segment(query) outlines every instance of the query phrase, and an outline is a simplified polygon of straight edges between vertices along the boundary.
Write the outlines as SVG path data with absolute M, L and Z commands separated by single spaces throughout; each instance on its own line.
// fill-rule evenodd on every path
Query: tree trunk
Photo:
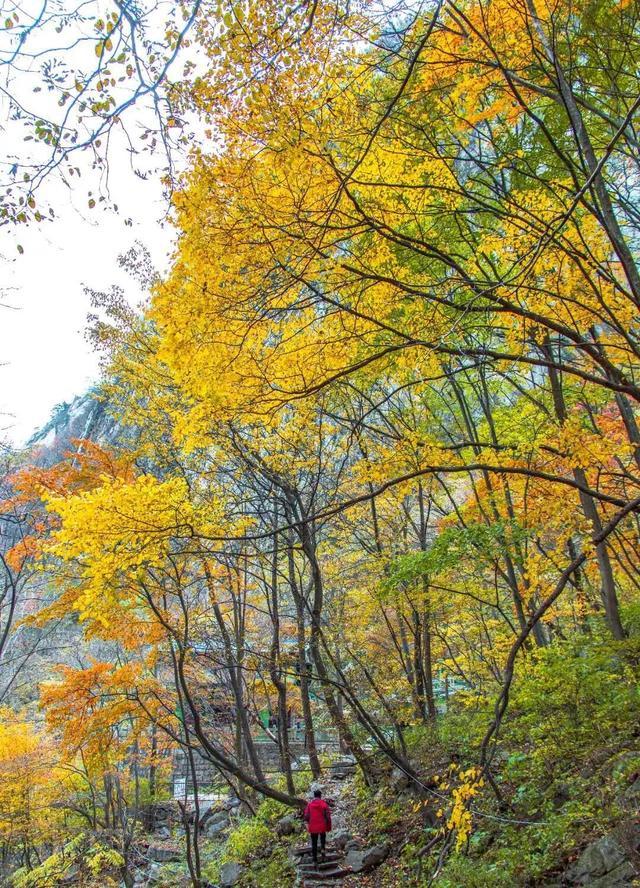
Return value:
M 621 640 L 627 637 L 621 622 L 614 576 L 606 543 L 603 541 L 596 545 L 596 553 L 601 585 L 601 595 L 607 623 L 614 639 Z M 561 426 L 566 422 L 567 414 L 561 380 L 555 367 L 549 367 L 548 372 L 556 417 Z M 593 497 L 581 489 L 579 496 L 583 514 L 591 522 L 595 536 L 599 535 L 602 529 L 602 524 Z M 583 487 L 589 487 L 586 475 L 582 468 L 573 468 L 573 478 Z M 548 337 L 541 351 L 553 363 L 553 349 Z

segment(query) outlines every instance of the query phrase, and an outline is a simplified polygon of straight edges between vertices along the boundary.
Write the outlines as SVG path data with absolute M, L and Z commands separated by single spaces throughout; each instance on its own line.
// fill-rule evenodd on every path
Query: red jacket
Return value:
M 304 819 L 307 823 L 307 829 L 310 834 L 317 834 L 327 832 L 331 830 L 331 812 L 328 803 L 320 798 L 315 798 L 305 806 Z

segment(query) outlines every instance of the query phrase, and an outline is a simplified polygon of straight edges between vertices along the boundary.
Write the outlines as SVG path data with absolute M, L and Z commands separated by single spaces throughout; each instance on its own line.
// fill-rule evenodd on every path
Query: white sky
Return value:
M 105 291 L 114 283 L 120 283 L 136 303 L 142 296 L 132 280 L 118 267 L 116 259 L 138 239 L 149 248 L 158 269 L 165 269 L 171 249 L 172 233 L 170 226 L 159 223 L 166 210 L 159 183 L 153 180 L 142 181 L 127 170 L 120 172 L 114 197 L 120 208 L 119 215 L 99 209 L 79 211 L 69 199 L 57 206 L 58 218 L 45 226 L 0 228 L 0 300 L 16 309 L 0 308 L 0 427 L 3 437 L 19 445 L 48 420 L 51 409 L 58 403 L 71 400 L 98 379 L 98 360 L 84 336 L 90 306 L 83 285 Z M 83 182 L 76 199 L 86 207 L 86 186 Z M 130 228 L 123 222 L 129 216 L 133 223 Z M 18 242 L 25 249 L 22 256 L 17 249 Z
M 83 335 L 90 306 L 83 286 L 105 291 L 118 282 L 136 304 L 142 295 L 115 260 L 138 240 L 148 248 L 158 271 L 165 271 L 172 240 L 171 228 L 160 224 L 167 210 L 156 169 L 164 164 L 161 150 L 154 156 L 148 152 L 149 141 L 139 140 L 145 124 L 157 124 L 147 102 L 137 103 L 125 113 L 123 122 L 132 141 L 117 127 L 109 134 L 109 177 L 91 167 L 91 151 L 73 153 L 72 162 L 82 170 L 82 178 L 67 175 L 68 189 L 55 172 L 35 194 L 44 215 L 51 204 L 58 215 L 51 223 L 0 227 L 0 303 L 9 303 L 14 309 L 0 307 L 0 438 L 22 445 L 47 420 L 54 405 L 84 392 L 98 377 L 98 360 Z M 14 174 L 21 183 L 23 171 L 49 157 L 49 149 L 34 136 L 29 124 L 13 113 L 6 95 L 14 95 L 38 117 L 60 119 L 58 99 L 64 88 L 73 94 L 72 84 L 78 79 L 75 70 L 95 74 L 95 18 L 113 8 L 111 0 L 67 0 L 49 7 L 53 14 L 29 34 L 18 61 L 4 66 L 0 99 L 0 181 L 5 182 Z M 41 13 L 42 0 L 9 0 L 8 6 L 0 0 L 6 15 L 16 8 L 20 27 L 0 30 L 0 63 L 13 58 L 19 30 Z M 142 0 L 147 39 L 156 29 L 162 41 L 166 17 L 178 11 L 174 0 Z M 83 140 L 95 124 L 78 105 L 75 109 L 66 126 L 77 129 Z M 107 187 L 110 200 L 119 206 L 119 214 L 103 210 L 101 202 L 92 211 L 88 206 L 89 191 L 97 200 Z M 50 61 L 62 79 L 52 91 L 43 80 L 42 70 Z M 118 101 L 129 98 L 136 78 L 113 87 Z M 80 8 L 83 17 L 64 23 L 59 13 Z M 149 177 L 145 180 L 132 173 L 132 164 Z M 18 243 L 25 249 L 22 256 L 17 250 Z

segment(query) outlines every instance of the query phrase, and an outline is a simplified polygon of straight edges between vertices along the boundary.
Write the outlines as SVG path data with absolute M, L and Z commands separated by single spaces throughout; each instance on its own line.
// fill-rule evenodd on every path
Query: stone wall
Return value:
M 218 789 L 226 790 L 227 785 L 213 765 L 199 754 L 194 752 L 196 775 L 200 793 L 214 792 Z M 173 797 L 179 799 L 192 794 L 192 784 L 190 771 L 185 753 L 180 750 L 175 752 L 173 761 L 172 778 Z M 256 751 L 265 775 L 281 773 L 279 750 L 276 743 L 261 741 L 255 743 Z M 304 741 L 292 740 L 289 744 L 294 762 L 294 769 L 300 771 L 309 769 L 309 765 Z M 334 740 L 327 740 L 316 743 L 319 754 L 332 755 L 339 755 L 339 744 Z

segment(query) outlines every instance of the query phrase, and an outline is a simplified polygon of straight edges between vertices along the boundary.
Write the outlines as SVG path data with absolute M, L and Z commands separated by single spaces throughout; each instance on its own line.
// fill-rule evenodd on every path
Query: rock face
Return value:
M 390 849 L 385 845 L 378 845 L 362 850 L 353 849 L 348 851 L 345 862 L 351 868 L 353 872 L 362 872 L 371 869 L 384 861 L 388 855 Z
M 121 432 L 116 422 L 109 414 L 104 402 L 99 398 L 96 391 L 90 390 L 84 395 L 75 398 L 72 402 L 60 404 L 55 408 L 48 423 L 34 434 L 27 444 L 35 461 L 39 465 L 48 466 L 58 461 L 71 446 L 74 439 L 88 439 L 101 444 L 113 444 Z
M 600 838 L 585 849 L 578 860 L 566 873 L 568 884 L 575 886 L 589 886 L 589 888 L 620 888 L 631 885 L 633 881 L 640 873 L 640 823 L 630 821 L 619 826 L 611 833 Z
M 224 888 L 233 888 L 239 881 L 242 876 L 244 869 L 240 864 L 233 862 L 228 862 L 221 867 L 220 876 L 220 885 Z

